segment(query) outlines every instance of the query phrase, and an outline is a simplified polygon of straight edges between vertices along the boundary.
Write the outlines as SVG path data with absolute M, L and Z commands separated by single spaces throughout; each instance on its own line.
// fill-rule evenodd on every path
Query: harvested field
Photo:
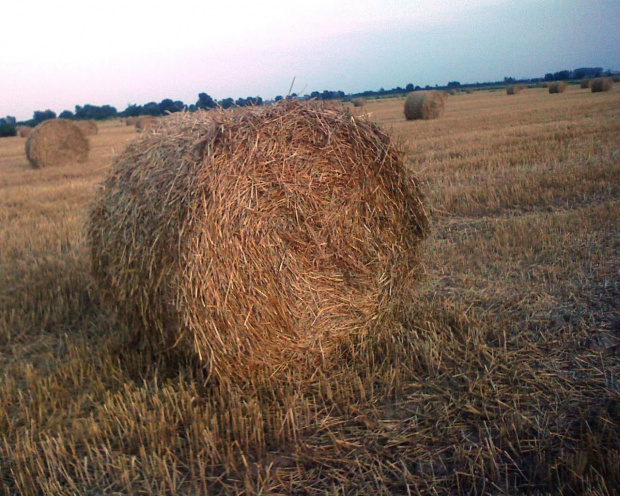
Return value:
M 620 249 L 620 93 L 615 91 L 594 94 L 569 86 L 561 98 L 550 98 L 546 89 L 528 89 L 527 98 L 506 98 L 505 92 L 476 91 L 466 97 L 451 98 L 441 119 L 412 122 L 403 120 L 404 99 L 369 101 L 364 109 L 395 137 L 409 141 L 405 162 L 417 175 L 431 212 L 432 230 L 420 253 L 426 274 L 403 320 L 371 336 L 344 342 L 339 360 L 327 367 L 273 375 L 263 370 L 225 388 L 184 355 L 128 346 L 119 336 L 120 324 L 91 276 L 86 237 L 89 204 L 120 151 L 137 136 L 133 128 L 102 122 L 87 163 L 32 169 L 24 154 L 24 138 L 12 137 L 0 141 L 0 494 L 378 494 L 566 494 L 613 495 L 620 486 L 620 275 L 617 268 Z

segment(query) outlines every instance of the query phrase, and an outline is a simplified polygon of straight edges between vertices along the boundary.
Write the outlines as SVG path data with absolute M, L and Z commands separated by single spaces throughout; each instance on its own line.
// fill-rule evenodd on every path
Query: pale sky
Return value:
M 414 84 L 419 86 L 441 84 L 456 80 L 465 83 L 501 80 L 505 77 L 541 77 L 550 72 L 586 66 L 620 70 L 620 0 L 311 0 L 307 2 L 284 0 L 223 0 L 218 2 L 186 0 L 13 0 L 4 2 L 0 10 L 0 116 L 11 115 L 20 120 L 31 118 L 35 110 L 74 111 L 75 104 L 112 105 L 120 112 L 130 104 L 143 104 L 168 98 L 194 104 L 202 91 L 217 99 L 259 96 L 267 99 L 286 94 L 295 76 L 294 92 L 308 94 L 313 91 L 340 90 L 349 93 Z

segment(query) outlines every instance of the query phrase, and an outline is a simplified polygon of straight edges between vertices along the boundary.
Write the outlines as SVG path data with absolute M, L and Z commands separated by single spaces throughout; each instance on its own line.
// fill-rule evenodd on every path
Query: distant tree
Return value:
M 52 119 L 56 118 L 56 113 L 51 110 L 48 109 L 44 111 L 35 111 L 33 115 L 33 120 L 34 120 L 36 124 L 38 124 L 46 120 Z
M 135 104 L 128 104 L 127 108 L 122 112 L 121 113 L 122 116 L 127 117 L 136 117 L 140 115 L 140 113 L 141 107 Z
M 554 79 L 557 80 L 563 80 L 570 79 L 571 71 L 567 70 L 563 70 L 556 73 L 554 73 Z
M 185 107 L 182 101 L 174 101 L 171 99 L 163 99 L 159 104 L 159 110 L 162 115 L 169 113 L 173 113 L 182 111 Z
M 504 83 L 507 84 L 512 84 L 516 83 L 516 79 L 513 77 L 504 77 Z
M 217 107 L 217 103 L 215 102 L 211 96 L 205 93 L 199 93 L 199 98 L 196 104 L 196 107 L 200 109 L 207 110 Z
M 416 85 L 414 89 L 416 91 L 423 89 L 418 85 Z
M 118 114 L 116 108 L 112 107 L 109 105 L 98 106 L 87 104 L 83 106 L 75 105 L 75 118 L 81 120 L 102 120 L 116 117 Z
M 275 101 L 277 102 L 282 100 L 283 99 L 282 95 L 278 95 L 275 97 Z
M 15 123 L 15 118 L 10 116 L 6 116 L 5 118 L 0 118 L 0 137 L 9 137 L 16 136 L 17 130 Z
M 141 110 L 140 115 L 145 115 L 160 116 L 161 114 L 160 108 L 158 104 L 155 102 L 150 102 L 144 105 L 143 105 Z
M 415 88 L 414 87 L 413 83 L 408 83 L 405 88 L 406 91 L 409 92 L 414 91 Z
M 74 113 L 68 110 L 65 110 L 61 112 L 58 117 L 64 119 L 73 119 L 75 118 Z
M 233 98 L 228 97 L 220 101 L 219 100 L 219 104 L 222 108 L 227 109 L 235 105 L 235 102 Z
M 461 83 L 457 81 L 452 81 L 447 84 L 448 89 L 449 88 L 457 88 L 461 86 Z
M 551 73 L 546 73 L 544 77 L 544 81 L 553 81 L 554 79 L 554 75 Z

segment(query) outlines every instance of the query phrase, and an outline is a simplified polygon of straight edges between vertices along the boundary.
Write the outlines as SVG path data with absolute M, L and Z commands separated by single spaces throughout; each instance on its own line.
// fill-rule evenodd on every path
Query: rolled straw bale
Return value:
M 355 98 L 351 100 L 351 101 L 354 107 L 362 107 L 366 105 L 366 100 L 363 98 Z
M 520 93 L 521 89 L 522 89 L 520 85 L 510 85 L 506 87 L 506 91 L 507 95 L 514 95 Z
M 612 82 L 616 83 L 619 82 L 620 82 L 620 76 L 612 76 Z
M 580 84 L 580 88 L 583 89 L 589 89 L 591 86 L 592 80 L 590 79 L 583 79 Z
M 157 124 L 157 120 L 154 116 L 146 115 L 138 118 L 135 125 L 137 131 L 143 131 L 155 127 Z
M 88 141 L 80 129 L 74 122 L 64 119 L 51 119 L 45 121 L 34 128 L 27 138 L 25 149 L 30 165 L 35 168 L 75 163 L 87 162 L 90 150 Z
M 404 106 L 404 113 L 407 120 L 424 119 L 434 119 L 440 117 L 444 111 L 445 101 L 448 95 L 444 92 L 430 91 L 411 92 L 406 99 Z
M 135 126 L 135 125 L 138 120 L 138 118 L 136 117 L 128 117 L 125 122 L 126 126 Z
M 19 126 L 17 130 L 18 136 L 21 137 L 25 138 L 28 137 L 31 132 L 33 128 L 29 126 Z
M 418 245 L 427 232 L 427 220 L 416 181 L 404 163 L 402 151 L 372 121 L 318 103 L 290 100 L 263 107 L 169 115 L 155 133 L 144 133 L 118 157 L 91 207 L 89 235 L 94 275 L 103 291 L 137 339 L 161 350 L 172 346 L 189 353 L 222 380 L 246 377 L 256 368 L 329 360 L 350 335 L 363 335 L 393 326 L 411 302 L 418 266 Z
M 85 136 L 95 135 L 98 134 L 98 126 L 94 120 L 85 120 L 81 121 L 75 121 L 75 122 Z
M 556 81 L 550 83 L 548 88 L 550 94 L 563 93 L 566 89 L 568 84 L 564 81 Z
M 604 92 L 612 90 L 613 83 L 611 78 L 606 77 L 604 78 L 596 78 L 592 81 L 591 88 L 591 92 Z
M 542 83 L 542 86 L 540 86 L 544 89 L 550 88 L 549 87 L 549 83 Z

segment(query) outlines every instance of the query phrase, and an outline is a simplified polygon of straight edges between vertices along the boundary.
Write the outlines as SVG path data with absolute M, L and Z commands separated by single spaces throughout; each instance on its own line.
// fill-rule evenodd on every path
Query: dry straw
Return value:
M 246 378 L 257 368 L 267 367 L 275 373 L 282 364 L 317 363 L 337 357 L 337 350 L 349 337 L 366 335 L 393 325 L 411 303 L 418 267 L 418 245 L 427 232 L 427 218 L 416 181 L 403 162 L 403 152 L 372 121 L 312 102 L 303 103 L 292 100 L 265 107 L 174 114 L 153 132 L 144 134 L 119 156 L 92 205 L 89 235 L 94 276 L 131 331 L 157 349 L 175 347 L 191 354 L 221 380 Z
M 137 131 L 142 131 L 153 128 L 157 125 L 157 120 L 154 116 L 146 115 L 138 118 L 136 122 L 135 121 L 135 126 Z
M 557 82 L 552 82 L 550 83 L 548 88 L 550 94 L 563 93 L 566 89 L 568 84 L 564 81 L 555 81 Z
M 29 134 L 25 146 L 26 155 L 31 165 L 34 168 L 87 162 L 90 150 L 88 141 L 80 129 L 74 122 L 64 119 L 51 119 L 40 124 Z
M 611 78 L 597 78 L 592 81 L 591 88 L 591 92 L 603 92 L 610 91 L 613 86 L 613 82 Z
M 414 92 L 409 94 L 405 101 L 404 108 L 404 113 L 407 120 L 424 119 L 434 119 L 439 117 L 444 114 L 445 101 L 447 98 L 447 93 L 435 91 L 424 91 L 422 92 Z
M 29 126 L 19 126 L 17 130 L 18 136 L 21 137 L 25 138 L 29 136 L 32 131 L 32 128 Z
M 135 126 L 136 122 L 137 124 L 138 118 L 136 117 L 128 117 L 125 122 L 126 126 Z
M 363 98 L 355 98 L 351 100 L 351 101 L 354 107 L 362 107 L 366 105 L 366 100 Z
M 75 122 L 85 136 L 95 135 L 98 134 L 98 126 L 94 120 L 86 120 L 82 121 L 75 121 Z

